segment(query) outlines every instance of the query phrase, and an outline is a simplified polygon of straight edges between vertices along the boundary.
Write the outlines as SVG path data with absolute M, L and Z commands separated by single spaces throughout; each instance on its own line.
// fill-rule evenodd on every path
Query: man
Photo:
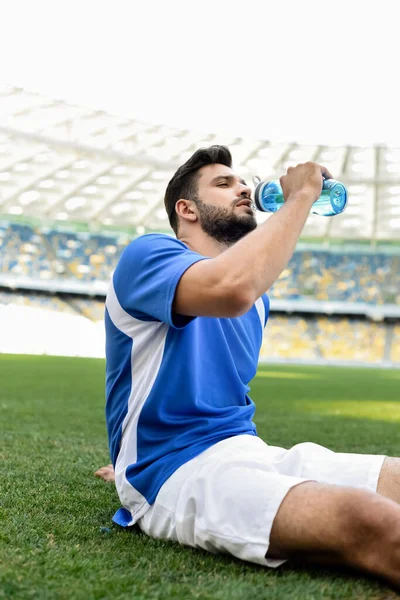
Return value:
M 253 423 L 254 405 L 248 395 L 248 383 L 255 375 L 269 303 L 266 293 L 287 265 L 314 201 L 320 196 L 323 178 L 332 177 L 326 168 L 310 162 L 290 168 L 280 180 L 286 201 L 283 207 L 257 228 L 247 184 L 233 172 L 229 150 L 223 145 L 197 151 L 175 174 L 166 189 L 165 206 L 176 237 L 152 233 L 136 239 L 124 250 L 114 274 L 106 302 L 107 407 L 106 412 L 111 457 L 115 471 L 115 482 L 122 506 L 113 519 L 125 527 L 135 523 L 150 536 L 174 540 L 214 552 L 224 552 L 261 565 L 276 566 L 291 558 L 327 563 L 349 565 L 383 577 L 398 586 L 400 578 L 400 459 L 377 456 L 335 453 L 312 443 L 299 444 L 288 450 L 269 446 L 258 437 Z M 112 466 L 96 473 L 104 479 L 114 479 Z

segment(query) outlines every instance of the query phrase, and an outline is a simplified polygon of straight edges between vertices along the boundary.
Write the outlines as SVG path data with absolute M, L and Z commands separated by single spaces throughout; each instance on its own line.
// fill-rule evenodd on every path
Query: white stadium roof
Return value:
M 333 218 L 326 218 L 310 215 L 303 232 L 303 237 L 378 240 L 400 240 L 400 149 L 378 146 L 372 147 L 305 145 L 293 143 L 272 143 L 267 140 L 205 134 L 154 124 L 150 124 L 111 115 L 95 109 L 67 104 L 63 101 L 9 86 L 0 89 L 0 216 L 11 219 L 21 215 L 45 220 L 83 222 L 116 229 L 130 227 L 140 232 L 148 229 L 170 231 L 163 203 L 164 190 L 174 172 L 197 148 L 217 144 L 227 145 L 232 151 L 235 170 L 249 182 L 253 174 L 265 179 L 276 178 L 285 173 L 288 166 L 309 160 L 325 164 L 336 178 L 348 186 L 349 202 L 345 212 Z M 268 216 L 258 213 L 260 222 Z

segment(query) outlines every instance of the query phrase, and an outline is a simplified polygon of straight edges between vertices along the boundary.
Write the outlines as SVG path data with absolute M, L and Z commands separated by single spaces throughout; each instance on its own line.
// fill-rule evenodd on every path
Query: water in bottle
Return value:
M 311 209 L 311 213 L 323 216 L 334 216 L 344 211 L 347 205 L 347 191 L 345 186 L 341 183 L 332 179 L 324 179 L 323 183 L 321 196 L 314 202 Z M 256 185 L 254 194 L 255 204 L 258 210 L 265 212 L 275 212 L 284 204 L 284 198 L 281 186 L 279 180 L 267 181 L 262 182 L 257 176 L 252 179 Z

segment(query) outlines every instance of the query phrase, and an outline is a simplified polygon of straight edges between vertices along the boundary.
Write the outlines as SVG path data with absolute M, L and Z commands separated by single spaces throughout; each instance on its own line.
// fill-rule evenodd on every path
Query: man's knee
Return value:
M 305 554 L 314 555 L 319 552 L 329 555 L 332 559 L 350 563 L 359 562 L 366 553 L 371 557 L 380 552 L 380 548 L 387 543 L 393 548 L 400 539 L 400 507 L 393 502 L 375 493 L 359 489 L 312 482 L 306 482 L 291 489 L 283 502 L 274 521 L 271 533 L 271 543 L 268 555 L 275 558 L 301 556 Z
M 347 496 L 338 508 L 338 516 L 341 529 L 339 536 L 342 556 L 347 562 L 356 563 L 370 570 L 375 570 L 378 563 L 388 560 L 389 554 L 396 562 L 400 562 L 400 509 L 397 504 L 375 493 L 361 490 L 354 490 L 354 493 Z

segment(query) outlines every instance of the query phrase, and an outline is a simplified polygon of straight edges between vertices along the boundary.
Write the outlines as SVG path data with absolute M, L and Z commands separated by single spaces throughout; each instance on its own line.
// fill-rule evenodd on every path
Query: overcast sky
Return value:
M 0 83 L 6 83 L 144 121 L 169 124 L 196 130 L 234 134 L 274 140 L 305 142 L 366 144 L 383 143 L 400 146 L 399 87 L 400 28 L 395 0 L 364 1 L 354 0 L 263 0 L 137 1 L 45 0 L 0 0 Z

